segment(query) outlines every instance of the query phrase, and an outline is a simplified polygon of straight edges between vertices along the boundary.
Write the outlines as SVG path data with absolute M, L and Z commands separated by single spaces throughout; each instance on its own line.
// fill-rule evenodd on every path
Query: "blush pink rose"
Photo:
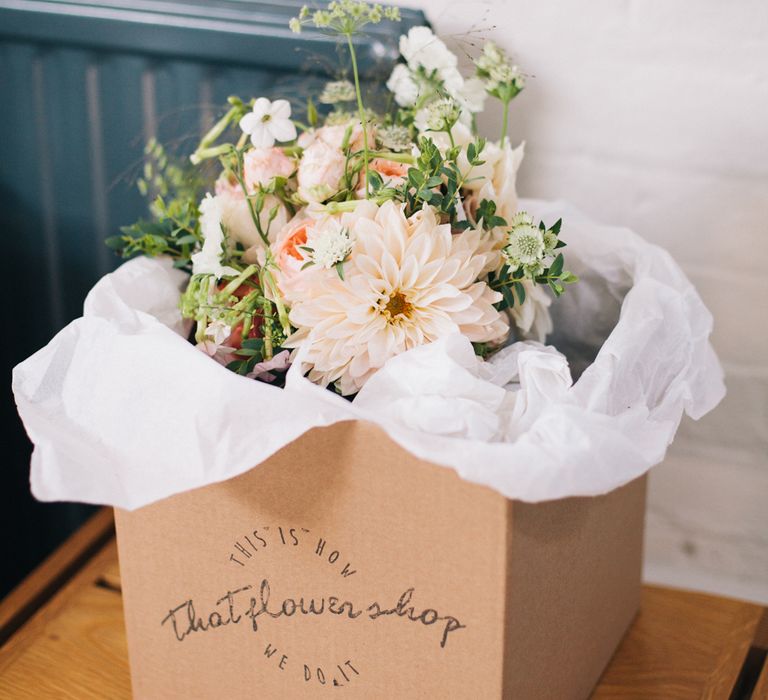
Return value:
M 304 132 L 298 139 L 298 145 L 306 149 L 317 141 L 322 141 L 335 148 L 341 149 L 346 131 L 349 125 L 354 123 L 350 139 L 350 145 L 353 152 L 362 150 L 363 146 L 363 132 L 362 127 L 359 121 L 353 122 L 351 119 L 348 123 L 344 124 L 325 126 L 318 129 Z M 373 126 L 369 126 L 368 133 L 368 144 L 369 148 L 373 148 L 375 143 Z
M 341 188 L 345 170 L 346 159 L 342 151 L 338 148 L 330 145 L 323 140 L 317 139 L 304 151 L 299 165 L 297 178 L 299 195 L 305 202 L 323 202 L 339 192 Z
M 250 150 L 245 154 L 243 159 L 244 179 L 249 192 L 253 191 L 259 186 L 265 186 L 276 176 L 288 178 L 295 169 L 295 161 L 284 154 L 282 148 L 255 148 Z
M 239 242 L 247 249 L 254 247 L 264 247 L 252 218 L 250 210 L 241 188 L 237 182 L 222 176 L 215 182 L 215 191 L 222 203 L 222 222 L 232 240 Z M 265 195 L 264 207 L 259 218 L 263 229 L 269 228 L 270 238 L 285 225 L 288 220 L 288 212 L 280 200 L 275 195 Z M 278 206 L 277 215 L 273 221 L 269 223 L 269 212 L 274 206 Z

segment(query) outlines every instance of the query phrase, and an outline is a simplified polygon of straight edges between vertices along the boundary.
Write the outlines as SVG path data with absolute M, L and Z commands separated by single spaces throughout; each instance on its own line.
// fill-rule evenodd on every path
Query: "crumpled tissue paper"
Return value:
M 182 491 L 228 479 L 254 467 L 310 429 L 346 420 L 365 420 L 379 425 L 398 444 L 423 460 L 455 469 L 462 478 L 491 487 L 508 497 L 531 502 L 607 492 L 637 477 L 662 460 L 684 412 L 697 420 L 724 397 L 722 370 L 709 341 L 713 321 L 696 292 L 669 254 L 625 229 L 596 224 L 564 203 L 525 201 L 523 208 L 548 222 L 563 216 L 567 267 L 582 279 L 552 306 L 555 330 L 547 345 L 516 341 L 484 362 L 475 356 L 469 340 L 458 334 L 394 357 L 373 377 L 351 403 L 303 378 L 300 354 L 289 372 L 285 389 L 240 377 L 216 363 L 189 343 L 176 303 L 186 278 L 166 260 L 140 258 L 129 261 L 97 283 L 85 301 L 83 317 L 71 322 L 49 344 L 13 369 L 13 389 L 21 417 L 34 446 L 31 469 L 31 487 L 37 499 L 91 502 L 133 509 Z

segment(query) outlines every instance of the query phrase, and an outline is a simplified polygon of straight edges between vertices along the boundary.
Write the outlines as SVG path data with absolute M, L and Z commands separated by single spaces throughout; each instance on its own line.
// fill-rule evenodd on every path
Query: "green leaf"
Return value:
M 307 102 L 307 119 L 310 126 L 315 127 L 318 122 L 318 113 L 313 101 L 309 96 Z
M 515 282 L 514 287 L 521 305 L 525 302 L 526 298 L 526 294 L 524 286 L 521 282 Z
M 380 174 L 373 170 L 368 170 L 368 181 L 371 188 L 374 194 L 379 192 L 383 186 L 383 180 Z
M 564 258 L 562 253 L 556 257 L 549 270 L 549 274 L 554 277 L 558 277 L 562 273 L 564 262 Z
M 343 261 L 340 261 L 335 264 L 335 268 L 341 280 L 344 281 L 344 274 Z

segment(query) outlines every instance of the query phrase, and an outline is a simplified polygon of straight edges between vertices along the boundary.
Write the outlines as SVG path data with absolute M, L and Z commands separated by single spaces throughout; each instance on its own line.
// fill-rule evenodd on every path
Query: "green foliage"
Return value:
M 176 266 L 185 269 L 189 268 L 191 255 L 202 238 L 199 229 L 197 203 L 204 192 L 204 182 L 198 170 L 183 162 L 172 159 L 156 141 L 151 140 L 145 149 L 146 161 L 142 178 L 138 180 L 137 185 L 141 193 L 150 198 L 149 211 L 151 217 L 121 228 L 122 234 L 106 238 L 106 244 L 125 259 L 140 254 L 153 257 L 167 255 L 173 258 Z
M 478 224 L 481 224 L 483 229 L 490 230 L 494 228 L 507 226 L 506 220 L 496 214 L 497 205 L 494 201 L 484 199 L 479 203 L 475 217 Z

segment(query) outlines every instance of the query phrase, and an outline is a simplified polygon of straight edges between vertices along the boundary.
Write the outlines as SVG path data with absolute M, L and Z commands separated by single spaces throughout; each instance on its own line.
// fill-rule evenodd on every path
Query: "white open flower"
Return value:
M 253 145 L 258 148 L 271 148 L 276 141 L 283 142 L 294 140 L 297 135 L 296 126 L 290 118 L 291 108 L 288 100 L 280 99 L 271 102 L 268 98 L 261 97 L 255 100 L 252 111 L 243 116 L 238 124 L 243 132 L 250 135 L 250 139 Z
M 373 205 L 370 218 L 359 217 L 350 227 L 355 238 L 350 258 L 344 265 L 344 281 L 333 271 L 317 272 L 307 279 L 306 293 L 292 304 L 290 319 L 298 331 L 283 345 L 302 349 L 301 360 L 309 369 L 309 379 L 323 385 L 337 382 L 343 394 L 356 393 L 370 376 L 394 355 L 458 331 L 474 342 L 496 342 L 506 337 L 508 326 L 493 305 L 502 297 L 478 278 L 496 253 L 489 248 L 487 239 L 481 231 L 469 230 L 453 236 L 449 224 L 440 224 L 433 210 L 427 207 L 407 219 L 400 207 L 389 200 L 378 209 Z
M 395 65 L 386 85 L 387 89 L 393 93 L 396 103 L 403 107 L 414 106 L 419 96 L 420 89 L 417 83 L 414 79 L 410 69 L 405 64 L 399 63 Z
M 411 27 L 407 35 L 401 36 L 399 44 L 400 53 L 406 60 L 412 69 L 422 67 L 429 73 L 436 70 L 441 71 L 457 67 L 457 58 L 435 34 L 428 27 L 422 26 Z
M 222 226 L 223 209 L 221 200 L 219 196 L 213 197 L 208 193 L 199 205 L 201 230 L 204 238 L 202 249 L 196 253 L 192 255 L 193 274 L 213 274 L 218 279 L 224 276 L 230 276 L 237 275 L 237 270 L 228 266 L 223 266 L 221 262 L 222 248 L 225 241 L 225 236 Z

